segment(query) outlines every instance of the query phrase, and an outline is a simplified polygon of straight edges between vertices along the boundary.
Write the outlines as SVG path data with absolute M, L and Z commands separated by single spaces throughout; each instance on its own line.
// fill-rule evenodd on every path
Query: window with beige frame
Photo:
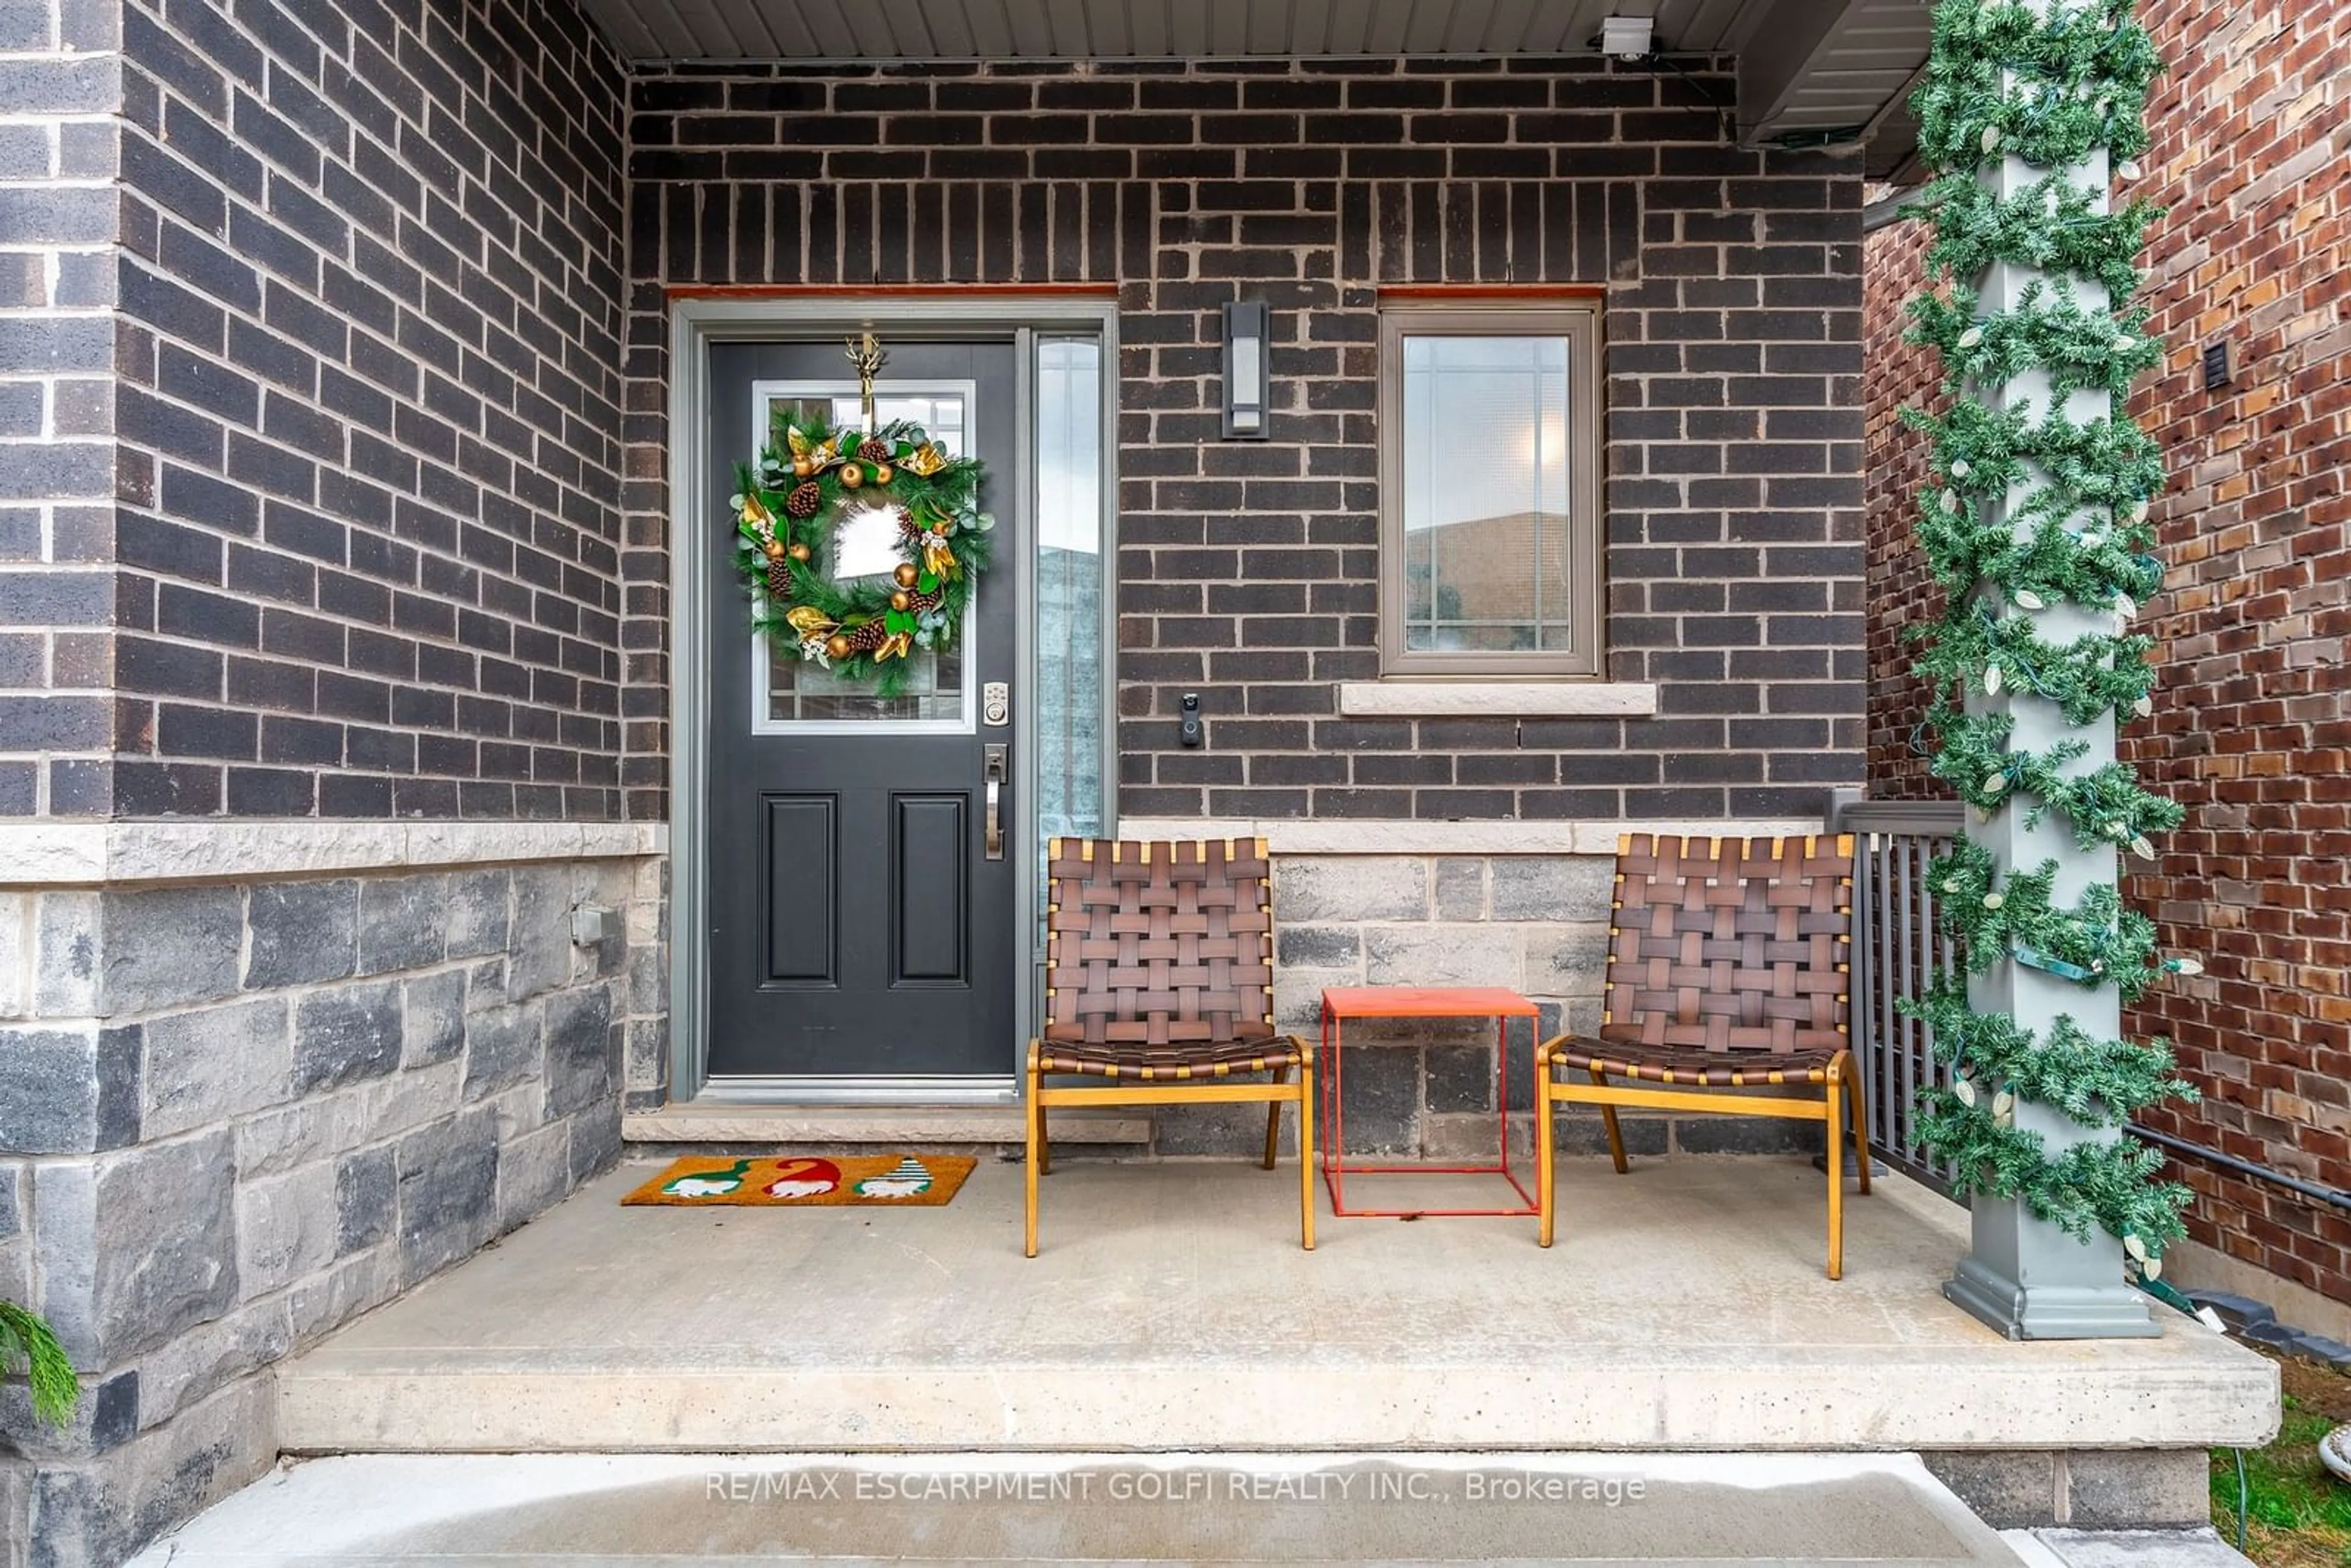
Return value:
M 1380 339 L 1381 652 L 1384 676 L 1598 677 L 1603 671 L 1597 305 L 1553 300 L 1519 305 L 1487 300 L 1384 306 Z

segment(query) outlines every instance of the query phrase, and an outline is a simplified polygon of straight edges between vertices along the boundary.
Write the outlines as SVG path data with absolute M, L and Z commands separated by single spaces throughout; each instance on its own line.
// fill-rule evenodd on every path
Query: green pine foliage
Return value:
M 1911 304 L 1911 338 L 1938 351 L 1950 409 L 1905 417 L 1931 439 L 1933 476 L 1920 494 L 1918 538 L 1947 602 L 1916 668 L 1934 685 L 1932 768 L 1984 820 L 2015 810 L 2032 825 L 2056 812 L 2083 846 L 2146 855 L 2182 815 L 2119 761 L 2090 766 L 2088 742 L 2067 737 L 2036 752 L 2015 746 L 2013 719 L 1969 697 L 2043 699 L 2077 729 L 2151 715 L 2150 638 L 2128 629 L 2163 577 L 2148 509 L 2163 481 L 2159 450 L 2124 412 L 2132 382 L 2160 363 L 2163 346 L 2149 334 L 2134 260 L 2158 209 L 2137 200 L 2100 214 L 2077 172 L 2106 168 L 2127 184 L 2147 143 L 2143 111 L 2159 61 L 2128 0 L 2059 0 L 2046 11 L 2011 0 L 1940 0 L 1927 78 L 1916 97 L 1923 157 L 1939 172 L 1915 205 L 1935 225 L 1928 287 Z M 2080 1239 L 2107 1231 L 2155 1272 L 2164 1246 L 2181 1236 L 2187 1189 L 2160 1180 L 2161 1156 L 2117 1131 L 2140 1108 L 2194 1093 L 2175 1073 L 2168 1043 L 2098 1039 L 2066 1015 L 2038 1035 L 2009 1015 L 1975 1010 L 1962 973 L 1949 974 L 1908 1009 L 1928 1023 L 1952 1082 L 1921 1097 L 1921 1135 L 1969 1190 L 2014 1199 Z M 2055 900 L 2056 862 L 2001 874 L 1991 850 L 1962 839 L 1930 873 L 1966 975 L 2013 961 L 2087 989 L 2111 985 L 2126 1003 L 2166 973 L 2195 967 L 2158 956 L 2154 925 L 2105 883 L 2068 906 Z M 2094 1134 L 2056 1147 L 2015 1116 L 2020 1102 L 2053 1107 Z M 1978 296 L 1975 280 L 1997 262 L 2044 273 L 2006 305 Z M 2004 196 L 1981 177 L 2012 157 L 2041 173 Z M 1991 408 L 1980 394 L 2029 375 L 2046 392 Z M 2113 413 L 2082 419 L 2067 405 L 2074 392 L 2105 393 Z
M 69 1419 L 79 1398 L 78 1380 L 71 1361 L 47 1323 L 28 1308 L 0 1299 L 0 1375 L 27 1377 L 33 1411 L 38 1420 L 60 1427 Z
M 2151 854 L 2153 835 L 2176 830 L 2185 815 L 2179 803 L 2144 789 L 2129 766 L 2114 761 L 2081 773 L 2066 767 L 2087 753 L 2086 742 L 2064 739 L 2038 753 L 2011 748 L 2008 741 L 2014 724 L 2007 713 L 1970 714 L 1945 703 L 1934 709 L 1928 721 L 1942 741 L 1929 766 L 1964 801 L 1988 817 L 2013 799 L 2022 801 L 2027 826 L 2035 826 L 2053 810 L 2068 819 L 2084 850 L 2107 845 L 2142 856 Z
M 2051 272 L 2073 273 L 2096 281 L 2114 298 L 2126 298 L 2138 285 L 2135 262 L 2147 229 L 2162 209 L 2136 198 L 2114 214 L 2095 213 L 2085 192 L 2054 173 L 2033 185 L 2017 201 L 2001 201 L 1972 178 L 1938 183 L 1931 194 L 1914 204 L 1934 221 L 1938 231 L 1928 256 L 1928 266 L 1958 277 L 1976 276 L 1996 260 Z

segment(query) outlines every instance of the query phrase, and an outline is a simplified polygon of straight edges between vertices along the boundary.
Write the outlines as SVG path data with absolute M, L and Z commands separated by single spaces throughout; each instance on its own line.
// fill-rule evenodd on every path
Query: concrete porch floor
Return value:
M 1964 1246 L 1963 1212 L 1898 1177 L 1847 1203 L 1846 1278 L 1823 1279 L 1822 1178 L 1801 1160 L 1686 1157 L 1639 1162 L 1626 1177 L 1593 1160 L 1562 1161 L 1560 1244 L 1539 1249 L 1532 1219 L 1338 1219 L 1323 1212 L 1314 1253 L 1297 1247 L 1294 1165 L 1067 1163 L 1044 1183 L 1041 1257 L 1021 1258 L 1019 1167 L 984 1163 L 951 1206 L 930 1209 L 621 1208 L 617 1198 L 658 1166 L 624 1166 L 486 1251 L 278 1369 L 282 1446 L 290 1452 L 1367 1451 L 2187 1449 L 2263 1441 L 2276 1422 L 2275 1371 L 2257 1356 L 2169 1312 L 2158 1340 L 2011 1343 L 1944 1302 L 1938 1289 Z

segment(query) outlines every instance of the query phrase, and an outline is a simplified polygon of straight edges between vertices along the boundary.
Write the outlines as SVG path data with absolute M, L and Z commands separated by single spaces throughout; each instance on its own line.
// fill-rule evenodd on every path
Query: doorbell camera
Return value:
M 1179 739 L 1182 746 L 1190 749 L 1204 746 L 1204 732 L 1199 708 L 1199 698 L 1197 693 L 1184 693 L 1180 700 Z

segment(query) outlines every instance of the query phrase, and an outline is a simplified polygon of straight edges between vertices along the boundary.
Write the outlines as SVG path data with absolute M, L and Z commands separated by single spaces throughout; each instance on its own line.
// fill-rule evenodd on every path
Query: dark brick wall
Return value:
M 109 747 L 113 458 L 114 335 L 107 313 L 115 290 L 116 193 L 106 184 L 117 169 L 115 5 L 89 0 L 33 0 L 0 6 L 6 121 L 0 124 L 0 817 L 26 817 L 46 810 L 59 775 L 64 788 Z
M 1849 158 L 1738 150 L 1727 133 L 1728 74 L 1674 77 L 1582 58 L 1500 62 L 1151 62 L 1086 67 L 654 68 L 632 87 L 628 351 L 628 789 L 632 816 L 666 810 L 666 285 L 1103 282 L 1120 290 L 1120 805 L 1128 814 L 1508 818 L 1756 814 L 1818 810 L 1827 788 L 1861 779 L 1863 743 L 1859 172 Z M 1639 720 L 1358 722 L 1336 717 L 1335 682 L 1375 677 L 1375 289 L 1439 282 L 1605 284 L 1610 674 L 1662 684 L 1664 713 Z M 1274 304 L 1276 410 L 1269 443 L 1217 440 L 1218 305 L 1241 295 Z M 1180 691 L 1202 693 L 1209 747 L 1179 751 L 1174 714 Z
M 14 733 L 5 747 L 80 752 L 50 759 L 45 808 L 52 814 L 608 818 L 621 815 L 618 491 L 622 66 L 572 7 L 510 0 L 346 0 L 309 6 L 140 2 L 120 9 L 123 123 L 110 595 L 70 607 L 111 630 L 111 735 Z

